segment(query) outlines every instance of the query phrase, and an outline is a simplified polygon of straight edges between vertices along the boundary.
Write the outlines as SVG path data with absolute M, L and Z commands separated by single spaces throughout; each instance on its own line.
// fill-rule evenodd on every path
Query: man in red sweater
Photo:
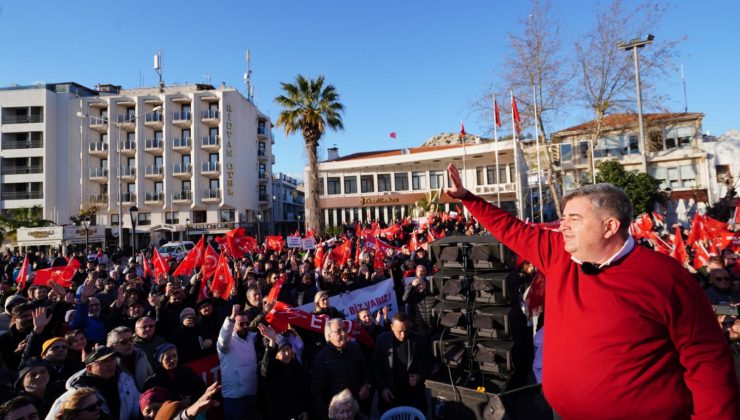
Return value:
M 547 324 L 544 337 L 543 388 L 546 398 L 556 412 L 565 419 L 740 419 L 740 387 L 736 379 L 730 350 L 706 297 L 692 276 L 672 258 L 636 245 L 628 230 L 632 217 L 632 204 L 622 190 L 610 184 L 591 185 L 568 193 L 563 199 L 563 216 L 559 233 L 532 227 L 467 191 L 455 166 L 450 163 L 448 170 L 453 186 L 445 191 L 450 197 L 459 199 L 477 220 L 495 237 L 515 252 L 538 267 L 548 279 L 545 309 Z

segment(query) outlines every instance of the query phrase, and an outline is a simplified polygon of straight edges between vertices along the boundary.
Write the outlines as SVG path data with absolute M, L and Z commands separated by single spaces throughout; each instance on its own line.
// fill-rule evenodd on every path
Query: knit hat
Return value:
M 191 316 L 195 317 L 195 311 L 193 308 L 187 307 L 181 311 L 179 316 L 181 321 L 183 321 L 186 317 Z
M 148 406 L 153 403 L 164 403 L 169 396 L 169 392 L 165 388 L 159 387 L 154 387 L 147 390 L 142 393 L 139 399 L 139 405 L 142 409 Z
M 285 335 L 277 335 L 276 340 L 276 342 L 278 350 L 285 346 L 290 346 L 292 349 L 292 344 Z
M 12 309 L 13 306 L 21 303 L 26 302 L 26 300 L 23 296 L 15 294 L 7 298 L 5 302 L 4 307 L 6 313 L 10 313 Z
M 66 340 L 62 337 L 53 337 L 53 338 L 46 340 L 42 345 L 41 352 L 42 357 L 50 347 L 55 343 L 59 341 L 64 342 L 66 345 Z
M 176 349 L 176 345 L 169 343 L 165 343 L 160 345 L 155 349 L 155 360 L 159 363 L 161 363 L 161 359 L 165 352 L 171 349 Z
M 185 404 L 179 401 L 167 401 L 162 404 L 155 417 L 155 420 L 169 420 L 173 419 L 176 415 L 188 407 Z

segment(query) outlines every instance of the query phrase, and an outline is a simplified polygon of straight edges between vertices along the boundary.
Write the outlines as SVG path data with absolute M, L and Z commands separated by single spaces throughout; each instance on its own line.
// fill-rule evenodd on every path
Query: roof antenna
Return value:
M 245 56 L 247 68 L 246 72 L 243 74 L 243 78 L 245 85 L 245 90 L 248 102 L 254 102 L 254 94 L 253 87 L 251 81 L 252 72 L 251 67 L 251 63 L 250 50 L 247 48 Z
M 681 64 L 680 69 L 680 74 L 682 81 L 683 86 L 684 102 L 685 107 L 684 109 L 684 113 L 688 113 L 687 93 L 686 78 L 685 80 L 684 68 L 683 64 Z
M 165 83 L 164 85 L 162 66 L 162 59 L 163 51 L 161 50 L 156 54 L 154 56 L 154 69 L 157 73 L 159 77 L 159 85 L 160 93 L 164 93 Z

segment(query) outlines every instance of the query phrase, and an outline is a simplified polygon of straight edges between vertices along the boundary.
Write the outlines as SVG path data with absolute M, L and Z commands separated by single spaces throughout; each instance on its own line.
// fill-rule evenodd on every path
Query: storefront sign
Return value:
M 384 197 L 370 198 L 360 197 L 360 205 L 363 206 L 367 205 L 388 204 L 395 204 L 400 202 L 400 199 L 397 197 Z

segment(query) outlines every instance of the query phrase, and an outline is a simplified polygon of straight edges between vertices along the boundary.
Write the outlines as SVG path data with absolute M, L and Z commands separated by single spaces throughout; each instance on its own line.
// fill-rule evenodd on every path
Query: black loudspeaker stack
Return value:
M 434 274 L 430 285 L 438 300 L 434 313 L 442 330 L 441 336 L 433 342 L 433 350 L 442 367 L 435 376 L 426 381 L 435 405 L 434 413 L 437 418 L 478 419 L 487 418 L 524 418 L 516 415 L 509 396 L 516 395 L 520 399 L 525 395 L 531 397 L 536 408 L 535 399 L 542 399 L 539 386 L 527 387 L 518 392 L 513 391 L 527 384 L 533 355 L 531 331 L 519 306 L 518 285 L 510 284 L 516 277 L 505 262 L 509 253 L 503 245 L 491 236 L 452 236 L 430 243 L 430 258 L 440 270 Z M 542 414 L 527 412 L 526 418 L 546 418 L 551 415 L 548 408 Z

